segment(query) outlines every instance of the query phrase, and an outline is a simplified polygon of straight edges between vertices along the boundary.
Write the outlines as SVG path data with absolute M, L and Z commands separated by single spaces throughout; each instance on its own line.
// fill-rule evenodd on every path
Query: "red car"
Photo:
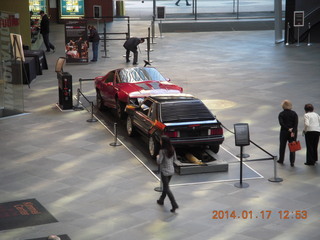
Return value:
M 137 105 L 144 100 L 145 97 L 156 94 L 173 94 L 182 92 L 184 90 L 180 87 L 169 82 L 170 80 L 164 77 L 153 67 L 134 67 L 132 68 L 122 68 L 111 71 L 104 76 L 95 77 L 95 85 L 97 96 L 97 106 L 101 111 L 106 107 L 116 109 L 117 115 L 121 119 L 124 115 L 124 111 L 127 104 L 133 104 Z

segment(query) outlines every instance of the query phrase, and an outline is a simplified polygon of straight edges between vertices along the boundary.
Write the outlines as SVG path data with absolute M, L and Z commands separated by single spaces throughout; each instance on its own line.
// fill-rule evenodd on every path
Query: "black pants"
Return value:
M 137 49 L 126 49 L 126 61 L 129 62 L 129 59 L 130 51 L 132 51 L 134 55 L 133 64 L 136 64 L 138 60 L 138 53 Z
M 311 132 L 306 132 L 305 136 L 306 148 L 307 148 L 306 153 L 306 163 L 310 164 L 314 164 L 318 159 L 318 149 L 319 137 L 320 133 L 316 131 L 309 131 Z
M 170 181 L 172 176 L 164 176 L 161 172 L 161 178 L 163 186 L 162 185 L 163 190 L 162 191 L 162 195 L 161 195 L 159 200 L 162 202 L 165 200 L 166 196 L 168 196 L 170 200 L 172 207 L 173 208 L 177 208 L 178 206 L 172 193 L 169 186 Z
M 51 44 L 49 40 L 49 34 L 42 34 L 44 43 L 46 47 L 46 50 L 49 51 L 50 51 L 50 49 L 54 50 L 55 49 L 54 45 Z
M 279 162 L 283 162 L 284 161 L 286 148 L 288 142 L 295 141 L 296 139 L 296 137 L 293 138 L 291 137 L 291 133 L 287 131 L 280 131 L 280 140 L 279 157 Z M 289 157 L 291 165 L 292 164 L 294 164 L 295 160 L 295 152 L 290 152 L 290 157 Z M 295 135 L 296 136 L 296 132 Z

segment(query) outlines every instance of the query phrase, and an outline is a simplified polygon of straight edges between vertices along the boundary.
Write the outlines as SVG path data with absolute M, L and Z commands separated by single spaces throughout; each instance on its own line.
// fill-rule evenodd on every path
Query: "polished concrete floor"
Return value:
M 0 240 L 21 240 L 45 237 L 51 234 L 66 234 L 73 240 L 139 239 L 154 240 L 165 239 L 180 240 L 212 239 L 265 240 L 318 240 L 320 236 L 319 228 L 320 218 L 320 166 L 305 166 L 305 144 L 301 133 L 303 125 L 303 105 L 309 102 L 313 103 L 316 111 L 320 112 L 320 84 L 319 80 L 320 66 L 320 44 L 307 45 L 303 43 L 298 47 L 294 45 L 274 44 L 274 31 L 251 31 L 176 33 L 166 33 L 153 44 L 150 58 L 156 68 L 175 83 L 181 85 L 186 93 L 190 93 L 202 99 L 218 118 L 228 129 L 233 130 L 233 125 L 240 122 L 249 124 L 251 140 L 273 155 L 278 155 L 278 137 L 279 127 L 277 119 L 282 99 L 291 99 L 299 117 L 299 137 L 303 148 L 297 154 L 295 167 L 291 168 L 287 157 L 284 165 L 277 165 L 277 177 L 283 178 L 283 182 L 272 182 L 268 180 L 274 177 L 274 162 L 269 160 L 245 163 L 264 177 L 255 179 L 243 179 L 249 185 L 248 189 L 233 186 L 238 180 L 179 185 L 173 185 L 172 189 L 180 207 L 174 215 L 168 201 L 163 207 L 156 204 L 159 193 L 154 190 L 160 184 L 155 175 L 146 168 L 125 144 L 117 147 L 109 146 L 114 140 L 113 134 L 100 123 L 87 122 L 91 115 L 86 111 L 61 111 L 55 106 L 58 99 L 57 77 L 54 68 L 57 58 L 64 55 L 64 25 L 53 25 L 50 37 L 56 48 L 57 52 L 47 54 L 49 69 L 31 83 L 31 88 L 25 87 L 25 115 L 0 119 L 1 136 L 0 191 L 0 202 L 35 198 L 59 221 L 55 223 L 1 231 Z M 107 59 L 101 52 L 98 62 L 85 65 L 66 65 L 63 70 L 73 75 L 74 95 L 79 85 L 78 78 L 93 78 L 115 68 L 128 66 L 123 59 L 124 51 L 121 41 L 108 41 Z M 233 134 L 225 130 L 226 139 L 222 146 L 222 153 L 227 151 L 234 155 L 239 154 L 239 147 L 235 147 Z M 133 21 L 131 26 L 132 36 L 146 36 L 150 22 Z M 265 153 L 252 144 L 244 149 L 251 156 L 247 160 L 267 157 Z M 92 98 L 95 94 L 93 82 L 86 82 L 83 87 L 85 93 Z M 141 45 L 140 63 L 147 58 L 146 45 Z M 302 210 L 307 216 L 300 216 Z

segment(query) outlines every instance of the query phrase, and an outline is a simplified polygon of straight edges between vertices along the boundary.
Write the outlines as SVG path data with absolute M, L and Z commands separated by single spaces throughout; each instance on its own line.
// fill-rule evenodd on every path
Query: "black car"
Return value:
M 210 148 L 214 153 L 218 153 L 220 144 L 224 141 L 223 130 L 220 123 L 200 99 L 198 99 L 188 94 L 178 94 L 174 95 L 159 95 L 147 97 L 139 106 L 133 105 L 129 105 L 125 108 L 128 115 L 126 126 L 128 135 L 132 136 L 137 132 L 148 138 L 149 148 L 149 152 L 152 157 L 155 158 L 159 151 L 160 145 L 160 137 L 164 134 L 169 136 L 173 145 L 176 147 L 201 147 Z

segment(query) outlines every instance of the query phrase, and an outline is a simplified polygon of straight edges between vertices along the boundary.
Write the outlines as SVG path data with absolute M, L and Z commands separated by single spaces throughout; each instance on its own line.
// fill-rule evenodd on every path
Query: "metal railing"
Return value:
M 249 162 L 260 161 L 273 160 L 274 166 L 274 175 L 273 177 L 268 179 L 270 182 L 282 182 L 283 180 L 283 179 L 278 177 L 277 174 L 277 156 L 274 155 L 270 153 L 257 144 L 251 140 L 249 138 L 250 143 L 251 143 L 256 147 L 261 150 L 265 153 L 271 157 L 261 158 L 259 158 L 247 160 L 242 160 L 242 152 L 240 153 L 241 165 L 243 161 L 244 162 Z M 234 135 L 235 133 L 226 127 L 222 124 L 220 125 L 229 132 L 233 134 Z

